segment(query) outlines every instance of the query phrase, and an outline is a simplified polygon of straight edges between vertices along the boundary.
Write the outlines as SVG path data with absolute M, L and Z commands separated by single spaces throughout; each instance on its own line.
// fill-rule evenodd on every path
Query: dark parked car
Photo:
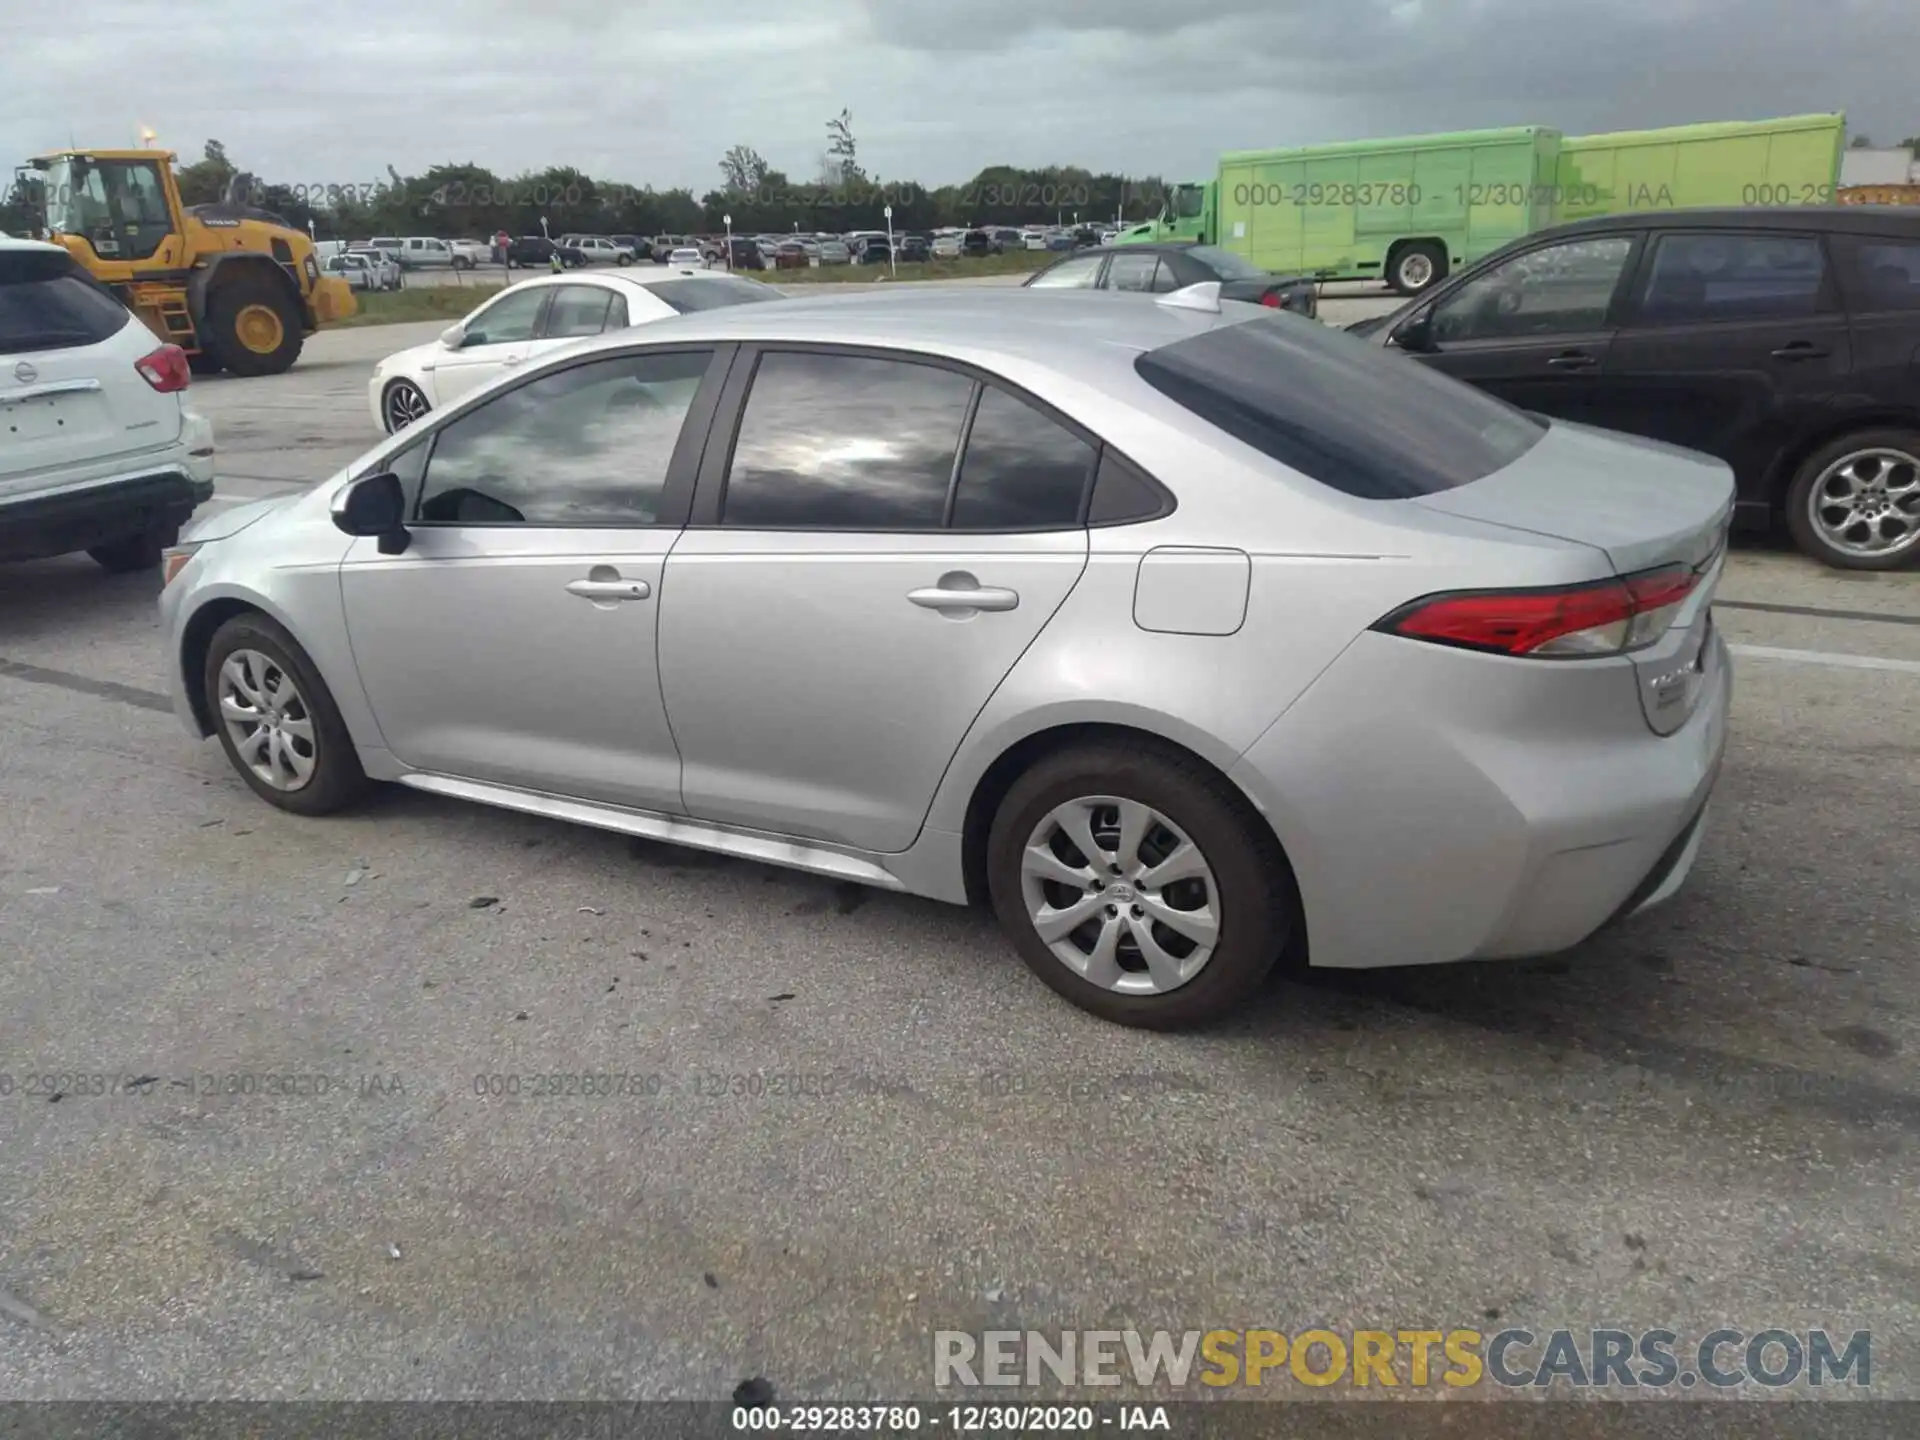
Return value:
M 961 243 L 961 255 L 978 258 L 1000 253 L 1002 248 L 989 232 L 982 230 L 970 230 L 963 235 Z
M 729 267 L 735 270 L 765 270 L 768 266 L 757 242 L 747 238 L 735 238 L 730 243 Z
M 915 234 L 905 234 L 897 237 L 895 244 L 895 256 L 901 263 L 914 262 L 925 262 L 933 259 L 930 241 L 926 236 Z
M 1317 315 L 1317 288 L 1311 278 L 1281 276 L 1262 270 L 1233 253 L 1208 246 L 1176 242 L 1114 245 L 1084 249 L 1037 272 L 1025 283 L 1028 288 L 1087 288 L 1162 293 L 1213 281 L 1221 282 L 1221 298 L 1260 304 L 1308 316 Z
M 1894 208 L 1837 206 L 1646 213 L 1578 222 L 1530 235 L 1453 276 L 1392 315 L 1347 327 L 1536 413 L 1636 434 L 1713 454 L 1733 466 L 1738 488 L 1737 523 L 1764 529 L 1781 513 L 1801 550 L 1836 567 L 1869 570 L 1899 569 L 1920 557 L 1920 215 Z
M 609 236 L 614 244 L 631 249 L 636 260 L 645 261 L 653 258 L 651 242 L 645 237 L 629 234 Z
M 869 236 L 850 244 L 854 264 L 887 264 L 891 257 L 891 253 L 888 240 L 883 236 Z
M 774 263 L 776 270 L 809 268 L 810 258 L 805 248 L 799 241 L 786 241 L 777 246 L 774 253 Z
M 508 268 L 548 268 L 556 250 L 567 268 L 583 267 L 587 262 L 585 254 L 576 246 L 557 243 L 541 236 L 520 236 L 509 245 Z

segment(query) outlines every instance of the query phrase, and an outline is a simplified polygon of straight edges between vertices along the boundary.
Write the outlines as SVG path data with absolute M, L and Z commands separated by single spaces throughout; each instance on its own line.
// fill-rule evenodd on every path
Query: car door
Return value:
M 551 293 L 557 286 L 536 283 L 504 293 L 464 322 L 461 344 L 436 357 L 432 371 L 436 407 L 443 408 L 526 361 L 534 343 Z
M 1770 227 L 1732 230 L 1678 229 L 1655 236 L 1609 359 L 1611 410 L 1600 423 L 1717 455 L 1733 466 L 1743 501 L 1763 502 L 1764 483 L 1782 451 L 1824 425 L 1849 377 L 1852 345 L 1838 287 L 1818 233 Z
M 1632 233 L 1599 233 L 1549 241 L 1467 275 L 1444 290 L 1422 311 L 1424 344 L 1414 350 L 1420 361 L 1529 410 L 1570 420 L 1603 423 L 1599 417 L 1610 408 L 1601 390 L 1614 340 L 1616 305 L 1640 241 Z
M 683 804 L 693 817 L 877 852 L 901 852 L 915 841 L 940 778 L 977 713 L 1075 585 L 1087 562 L 1084 502 L 1096 449 L 1085 436 L 1008 390 L 957 369 L 894 353 L 772 347 L 740 358 L 722 414 L 739 416 L 718 426 L 704 464 L 692 522 L 669 558 L 660 621 L 661 684 L 683 758 Z
M 384 554 L 379 540 L 356 539 L 341 566 L 342 597 L 358 673 L 387 749 L 407 766 L 433 774 L 654 811 L 679 810 L 679 761 L 662 701 L 655 656 L 655 628 L 664 559 L 681 527 L 725 358 L 708 346 L 590 358 L 505 390 L 465 414 L 433 426 L 393 464 L 409 491 L 411 543 L 403 553 Z

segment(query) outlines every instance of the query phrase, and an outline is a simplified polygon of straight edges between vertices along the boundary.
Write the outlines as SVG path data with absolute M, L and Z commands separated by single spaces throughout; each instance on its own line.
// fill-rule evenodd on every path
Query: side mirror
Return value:
M 1435 348 L 1432 336 L 1433 311 L 1430 305 L 1410 316 L 1392 331 L 1388 338 L 1390 343 L 1410 353 L 1429 353 Z
M 336 496 L 332 506 L 332 518 L 337 528 L 354 537 L 378 537 L 380 553 L 385 554 L 403 553 L 410 543 L 410 536 L 405 527 L 405 491 L 399 477 L 389 471 L 362 477 L 352 483 Z
M 441 345 L 451 349 L 459 349 L 465 340 L 465 333 L 463 325 L 457 323 L 442 331 L 439 338 Z

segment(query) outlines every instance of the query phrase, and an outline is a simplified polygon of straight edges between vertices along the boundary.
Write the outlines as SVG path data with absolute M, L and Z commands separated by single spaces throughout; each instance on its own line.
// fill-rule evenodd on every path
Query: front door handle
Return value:
M 1774 358 L 1791 361 L 1806 359 L 1828 358 L 1830 354 L 1828 350 L 1816 348 L 1810 342 L 1794 342 L 1770 352 Z
M 645 580 L 605 579 L 578 579 L 568 583 L 565 588 L 570 595 L 599 602 L 637 601 L 648 599 L 651 594 L 651 586 Z
M 522 362 L 524 355 L 517 353 L 513 353 L 502 357 L 499 363 L 505 366 L 515 366 Z
M 1597 362 L 1593 356 L 1580 351 L 1569 351 L 1549 358 L 1546 363 L 1552 367 L 1566 369 L 1586 369 L 1594 367 Z
M 959 572 L 942 576 L 938 585 L 908 591 L 907 600 L 918 606 L 945 612 L 984 611 L 1004 612 L 1014 610 L 1020 601 L 1017 592 L 1009 589 L 979 586 L 971 575 Z

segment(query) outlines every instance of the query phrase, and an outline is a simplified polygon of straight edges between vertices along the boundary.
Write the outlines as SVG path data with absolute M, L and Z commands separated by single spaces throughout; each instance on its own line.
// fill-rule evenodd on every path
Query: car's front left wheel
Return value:
M 235 769 L 255 793 L 278 808 L 309 816 L 331 813 L 354 803 L 371 787 L 349 734 L 330 694 L 307 654 L 280 625 L 262 614 L 248 613 L 226 620 L 213 635 L 201 676 L 207 708 L 222 747 Z
M 1222 1019 L 1246 1003 L 1265 981 L 1292 935 L 1296 905 L 1284 858 L 1271 834 L 1223 779 L 1193 758 L 1171 750 L 1105 744 L 1068 749 L 1045 758 L 1016 780 L 999 806 L 988 837 L 986 874 L 992 906 L 1025 962 L 1045 983 L 1080 1007 L 1116 1023 L 1151 1029 L 1185 1028 Z

